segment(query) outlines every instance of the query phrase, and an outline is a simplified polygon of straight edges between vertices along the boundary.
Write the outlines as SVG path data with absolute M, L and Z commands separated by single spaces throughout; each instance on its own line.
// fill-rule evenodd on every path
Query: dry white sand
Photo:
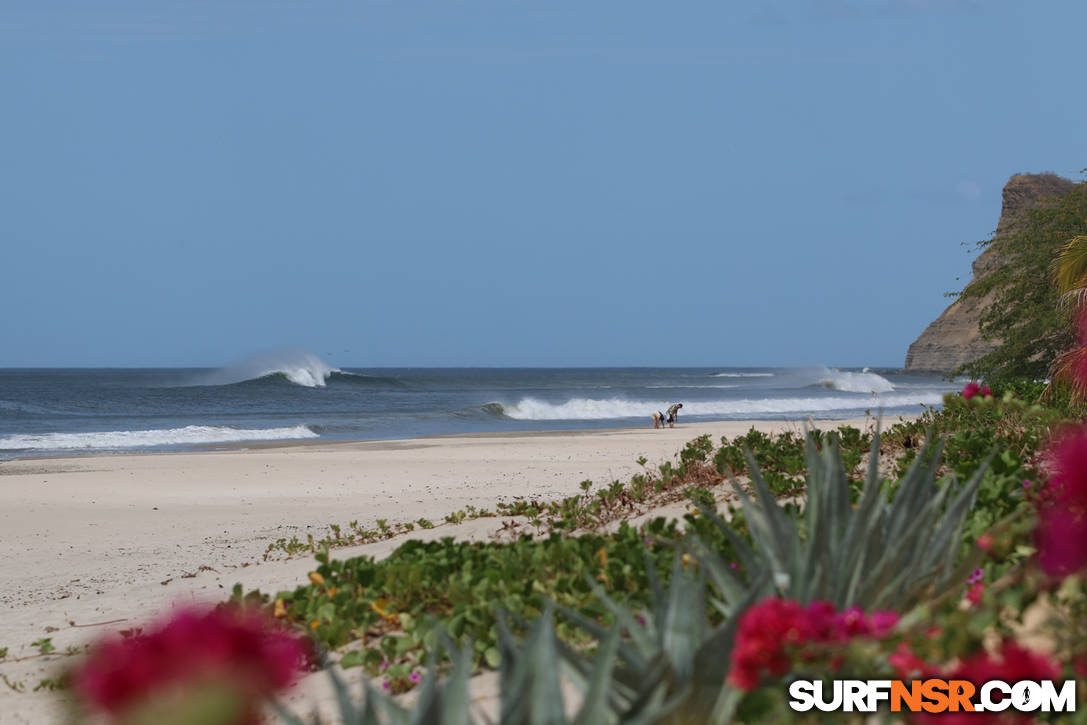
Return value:
M 236 582 L 271 593 L 299 585 L 313 566 L 311 558 L 261 562 L 269 543 L 281 537 L 325 536 L 328 523 L 346 525 L 351 519 L 370 529 L 380 517 L 392 523 L 426 518 L 440 524 L 446 514 L 469 505 L 494 509 L 495 503 L 523 497 L 550 500 L 576 494 L 584 478 L 599 483 L 628 479 L 640 469 L 635 459 L 645 455 L 651 466 L 674 459 L 685 442 L 708 432 L 714 441 L 744 433 L 753 425 L 765 431 L 803 428 L 800 423 L 741 421 L 682 425 L 674 429 L 628 429 L 576 432 L 470 435 L 386 442 L 323 443 L 169 454 L 112 455 L 0 462 L 0 648 L 9 647 L 9 661 L 0 665 L 0 675 L 25 684 L 27 693 L 17 694 L 0 678 L 0 722 L 51 723 L 58 717 L 55 694 L 29 692 L 42 678 L 54 675 L 66 658 L 25 658 L 36 653 L 29 643 L 50 636 L 58 649 L 85 644 L 104 630 L 136 626 L 179 602 L 221 601 Z M 493 518 L 413 532 L 418 539 L 445 536 L 485 538 L 501 524 Z M 336 552 L 339 556 L 386 555 L 407 538 L 403 537 Z M 863 420 L 819 422 L 820 427 L 869 424 Z

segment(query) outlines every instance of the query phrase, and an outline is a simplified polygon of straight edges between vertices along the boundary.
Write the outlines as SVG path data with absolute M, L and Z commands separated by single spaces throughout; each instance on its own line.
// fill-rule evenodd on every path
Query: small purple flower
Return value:
M 380 671 L 384 672 L 388 669 L 389 665 L 389 661 L 385 659 L 383 659 L 380 666 Z
M 642 625 L 645 625 L 646 621 L 646 619 L 642 616 L 637 614 L 636 618 L 637 622 Z
M 390 682 L 387 679 L 383 680 L 382 685 L 383 690 L 387 691 L 387 692 L 391 690 L 391 686 Z
M 1027 479 L 1023 481 L 1023 488 L 1025 489 L 1029 489 L 1031 485 L 1031 483 L 1030 479 Z
M 734 561 L 730 563 L 731 569 L 735 570 L 739 568 L 737 562 Z
M 972 585 L 983 580 L 984 578 L 984 573 L 983 569 L 979 567 L 973 572 L 967 580 L 967 583 Z
M 413 671 L 410 676 L 411 683 L 418 684 L 422 679 L 422 674 L 417 671 Z

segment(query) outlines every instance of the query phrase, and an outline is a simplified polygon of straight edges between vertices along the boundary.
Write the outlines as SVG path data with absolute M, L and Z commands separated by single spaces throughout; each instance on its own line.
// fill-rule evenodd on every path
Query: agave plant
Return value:
M 739 693 L 724 686 L 739 613 L 755 600 L 762 589 L 761 582 L 743 592 L 729 605 L 725 624 L 713 628 L 706 613 L 706 577 L 700 568 L 685 569 L 677 552 L 667 592 L 662 586 L 651 557 L 646 551 L 650 596 L 649 608 L 642 617 L 611 598 L 594 582 L 589 582 L 598 598 L 612 614 L 616 625 L 607 627 L 567 608 L 559 608 L 565 617 L 603 643 L 598 651 L 610 659 L 590 666 L 578 653 L 562 642 L 558 644 L 574 676 L 589 694 L 597 694 L 595 678 L 603 671 L 611 671 L 610 689 L 600 697 L 599 709 L 607 705 L 608 717 L 590 722 L 727 723 L 738 702 Z M 621 630 L 623 638 L 615 640 Z
M 806 442 L 807 484 L 803 507 L 780 507 L 759 472 L 752 455 L 747 453 L 752 486 L 758 505 L 735 480 L 731 482 L 741 502 L 754 544 L 750 546 L 711 510 L 704 510 L 734 547 L 746 572 L 768 572 L 777 594 L 800 601 L 827 600 L 840 609 L 856 605 L 866 610 L 883 609 L 908 610 L 924 599 L 935 599 L 961 586 L 981 555 L 975 551 L 956 567 L 962 528 L 992 454 L 962 487 L 953 479 L 936 482 L 943 442 L 924 445 L 897 486 L 884 490 L 879 471 L 879 431 L 874 436 L 863 488 L 855 505 L 851 502 L 850 485 L 835 438 L 829 435 L 820 451 L 809 432 Z M 691 542 L 715 588 L 727 602 L 734 602 L 748 590 L 745 582 L 697 542 Z

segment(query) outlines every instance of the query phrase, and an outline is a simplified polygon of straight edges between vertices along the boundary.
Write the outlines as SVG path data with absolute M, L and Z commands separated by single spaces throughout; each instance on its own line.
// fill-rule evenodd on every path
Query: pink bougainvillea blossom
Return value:
M 992 397 L 992 390 L 987 386 L 983 386 L 978 383 L 972 381 L 965 385 L 961 392 L 961 396 L 965 399 L 970 399 L 976 396 L 987 397 Z
M 1012 640 L 1003 640 L 998 651 L 994 653 L 982 651 L 961 659 L 957 665 L 947 676 L 953 679 L 964 679 L 973 682 L 985 682 L 991 680 L 1001 680 L 1007 682 L 1015 682 L 1026 680 L 1034 681 L 1059 678 L 1061 667 L 1047 656 L 1026 649 Z
M 842 644 L 856 637 L 881 638 L 890 633 L 900 619 L 898 613 L 887 611 L 867 613 L 855 606 L 839 612 L 830 602 L 816 601 L 804 606 L 795 601 L 770 596 L 751 607 L 740 618 L 731 660 L 729 683 L 741 689 L 752 690 L 767 676 L 776 677 L 788 672 L 794 661 L 810 661 L 825 654 L 829 645 Z
M 895 652 L 888 657 L 889 663 L 901 679 L 908 679 L 919 678 L 923 675 L 928 675 L 934 673 L 934 668 L 912 651 L 906 642 L 900 642 Z
M 1039 523 L 1035 534 L 1039 563 L 1048 574 L 1057 577 L 1068 575 L 1087 566 L 1087 427 L 1069 428 L 1054 437 L 1045 455 L 1045 465 L 1050 475 L 1039 501 Z
M 1077 427 L 1064 430 L 1053 438 L 1044 456 L 1045 464 L 1051 474 L 1047 486 L 1051 492 L 1055 503 L 1076 504 L 1082 505 L 1087 503 L 1087 427 Z
M 1051 508 L 1042 512 L 1036 533 L 1036 542 L 1038 550 L 1038 562 L 1046 573 L 1054 577 L 1063 577 L 1087 567 L 1087 520 L 1082 513 Z
M 93 646 L 87 658 L 72 674 L 72 689 L 85 705 L 112 718 L 126 721 L 132 710 L 148 706 L 157 697 L 182 691 L 195 693 L 211 688 L 229 693 L 237 716 L 228 722 L 242 725 L 256 722 L 260 704 L 265 699 L 291 685 L 311 658 L 308 644 L 257 613 L 228 608 L 205 611 L 190 608 L 180 610 L 145 634 L 131 638 L 110 637 Z
M 976 605 L 980 603 L 984 594 L 985 586 L 983 582 L 979 581 L 973 583 L 965 596 L 966 601 L 973 605 Z

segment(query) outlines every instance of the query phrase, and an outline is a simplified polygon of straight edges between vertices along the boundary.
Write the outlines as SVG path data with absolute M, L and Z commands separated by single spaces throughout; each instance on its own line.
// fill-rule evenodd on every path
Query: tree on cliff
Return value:
M 1049 271 L 1060 250 L 1075 236 L 1087 234 L 1087 183 L 1079 183 L 1067 193 L 1029 211 L 1014 228 L 982 244 L 983 248 L 992 244 L 1003 262 L 989 273 L 971 282 L 960 294 L 960 300 L 981 299 L 992 293 L 992 301 L 981 315 L 979 326 L 982 338 L 999 343 L 999 347 L 978 359 L 960 367 L 954 373 L 998 383 L 1015 378 L 1028 377 L 1037 379 L 1047 377 L 1054 360 L 1075 346 L 1070 309 L 1059 304 L 1059 293 Z

